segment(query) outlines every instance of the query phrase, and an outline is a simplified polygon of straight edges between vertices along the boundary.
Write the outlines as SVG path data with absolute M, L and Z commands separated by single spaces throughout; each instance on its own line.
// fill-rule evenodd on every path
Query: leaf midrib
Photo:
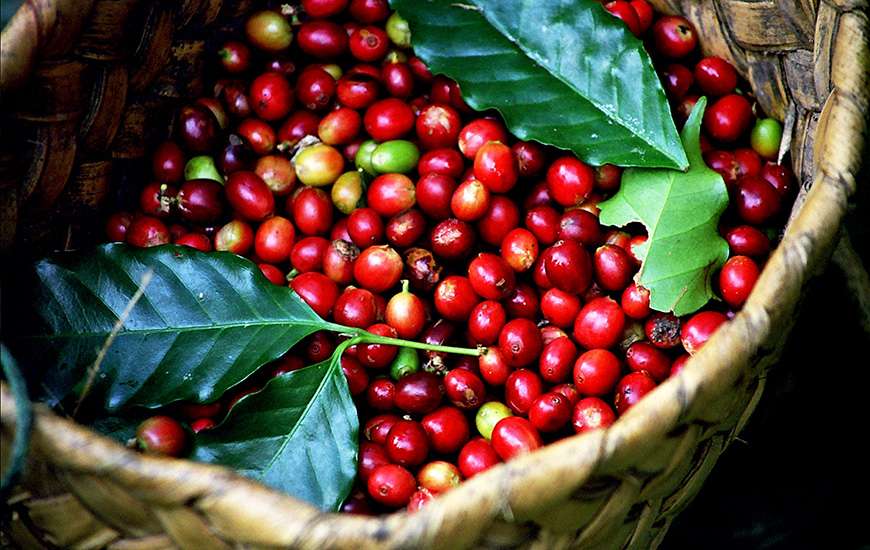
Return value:
M 620 117 L 618 112 L 604 109 L 601 105 L 586 96 L 582 91 L 553 71 L 539 60 L 540 56 L 528 49 L 511 33 L 499 23 L 487 17 L 485 8 L 477 5 L 479 14 L 492 26 L 528 58 L 553 78 L 560 82 L 573 92 L 578 97 L 593 106 L 597 110 L 615 122 L 633 136 L 649 146 L 653 150 L 659 152 L 679 167 L 678 159 L 674 159 L 670 153 L 660 150 L 658 146 L 643 135 L 636 132 Z

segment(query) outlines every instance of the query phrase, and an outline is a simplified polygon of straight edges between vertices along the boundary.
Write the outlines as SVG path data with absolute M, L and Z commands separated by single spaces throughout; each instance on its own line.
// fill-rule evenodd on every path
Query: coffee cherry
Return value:
M 724 302 L 735 308 L 741 307 L 747 299 L 758 278 L 760 272 L 758 266 L 751 258 L 744 256 L 736 256 L 729 259 L 722 268 L 719 275 L 719 286 Z
M 545 344 L 539 362 L 539 371 L 544 381 L 551 384 L 557 384 L 563 382 L 569 378 L 578 352 L 576 347 L 570 338 L 562 337 Z
M 424 416 L 421 423 L 431 443 L 432 448 L 436 453 L 449 454 L 456 452 L 468 441 L 470 434 L 469 424 L 464 414 L 455 407 L 444 406 Z
M 385 20 L 390 15 L 389 6 L 387 0 L 351 0 L 348 10 L 351 16 L 356 20 L 362 23 L 367 24 L 375 23 Z
M 371 381 L 366 391 L 366 401 L 372 409 L 380 411 L 387 411 L 392 410 L 394 406 L 395 394 L 396 390 L 395 385 L 392 381 L 386 378 L 382 378 Z
M 739 255 L 761 257 L 766 256 L 770 251 L 770 241 L 766 234 L 752 226 L 746 225 L 742 225 L 729 230 L 725 236 L 726 242 L 727 240 L 732 256 L 738 256 Z
M 448 105 L 440 104 L 435 104 L 426 107 L 420 113 L 415 122 L 416 133 L 421 146 L 424 150 L 435 150 L 455 145 L 461 129 L 461 120 L 457 111 Z
M 401 257 L 395 250 L 388 246 L 370 246 L 361 252 L 354 264 L 354 279 L 365 288 L 377 293 L 383 292 L 396 285 L 401 277 L 403 265 Z
M 493 448 L 491 444 L 485 439 L 478 437 L 465 444 L 459 454 L 457 461 L 460 471 L 465 478 L 470 478 L 492 467 L 501 462 L 500 458 Z
M 697 45 L 697 35 L 691 23 L 681 16 L 665 16 L 658 19 L 652 27 L 652 37 L 656 51 L 667 57 L 674 58 L 682 58 L 689 54 Z
M 490 192 L 482 183 L 472 177 L 471 179 L 461 182 L 452 195 L 450 205 L 451 211 L 456 218 L 463 221 L 468 222 L 476 221 L 485 215 L 490 204 L 491 198 Z
M 716 57 L 705 57 L 696 64 L 694 71 L 694 78 L 698 85 L 704 93 L 713 96 L 722 96 L 731 93 L 737 85 L 737 74 L 733 66 L 722 58 Z
M 480 118 L 470 122 L 460 129 L 458 140 L 458 146 L 463 155 L 470 160 L 474 160 L 480 148 L 487 143 L 493 141 L 504 143 L 508 143 L 508 135 L 506 130 L 502 124 L 495 120 L 487 118 Z
M 250 225 L 240 220 L 233 220 L 220 228 L 215 235 L 214 240 L 214 244 L 215 250 L 231 252 L 240 255 L 246 255 L 253 245 L 254 237 L 254 233 Z M 135 230 L 135 222 L 131 228 Z M 130 242 L 130 235 L 128 235 L 128 242 Z
M 574 406 L 572 417 L 572 423 L 575 433 L 583 433 L 598 429 L 606 428 L 613 424 L 616 419 L 616 415 L 612 408 L 602 399 L 595 397 L 587 397 L 577 402 Z
M 289 220 L 278 215 L 263 222 L 256 231 L 254 241 L 254 250 L 259 258 L 269 263 L 282 263 L 289 259 L 295 238 L 295 229 Z
M 474 174 L 476 179 L 486 186 L 488 190 L 494 193 L 505 193 L 514 187 L 518 178 L 518 168 L 516 159 L 511 148 L 501 142 L 491 141 L 482 145 L 474 157 Z
M 694 82 L 694 77 L 692 72 L 685 65 L 674 63 L 667 66 L 662 74 L 662 78 L 665 90 L 669 98 L 673 100 L 679 100 L 683 98 L 689 90 Z
M 593 262 L 596 281 L 601 288 L 611 291 L 620 291 L 628 287 L 635 270 L 635 262 L 623 248 L 614 245 L 606 244 L 596 249 Z
M 511 369 L 505 355 L 499 347 L 495 346 L 489 346 L 479 358 L 479 368 L 481 376 L 489 385 L 494 386 L 504 385 L 510 373 Z
M 152 157 L 152 171 L 154 179 L 161 183 L 177 183 L 182 179 L 185 162 L 183 152 L 179 146 L 175 143 L 170 141 L 165 141 L 155 151 Z
M 464 170 L 464 165 L 462 155 L 457 151 L 453 149 L 436 149 L 425 153 L 419 159 L 417 170 L 421 177 L 430 173 L 438 173 L 455 179 L 461 176 Z
M 777 214 L 780 208 L 780 196 L 768 182 L 758 176 L 747 176 L 738 181 L 737 195 L 734 199 L 735 205 L 740 218 L 750 224 L 761 225 Z
M 475 417 L 475 423 L 479 433 L 487 440 L 491 439 L 493 429 L 502 419 L 513 416 L 511 410 L 502 403 L 496 401 L 492 401 L 486 403 L 480 407 Z
M 681 341 L 684 348 L 692 355 L 696 353 L 720 326 L 727 321 L 727 317 L 723 314 L 715 311 L 704 311 L 695 314 L 687 321 L 683 325 L 681 331 Z
M 367 440 L 371 441 L 380 445 L 384 445 L 389 432 L 395 424 L 401 419 L 393 414 L 380 414 L 369 419 L 364 425 L 363 434 Z
M 752 147 L 758 154 L 767 159 L 775 159 L 779 151 L 782 134 L 782 128 L 777 120 L 770 118 L 766 118 L 757 120 L 750 137 Z
M 428 455 L 429 449 L 429 443 L 424 429 L 418 422 L 410 420 L 399 420 L 392 427 L 387 437 L 385 448 L 388 457 L 394 463 L 406 466 L 415 466 L 423 463 Z
M 447 397 L 454 406 L 464 409 L 474 409 L 480 406 L 483 402 L 486 392 L 483 382 L 478 375 L 469 370 L 457 368 L 447 373 L 443 380 Z
M 578 242 L 571 240 L 561 240 L 554 244 L 543 256 L 545 269 L 548 281 L 555 287 L 568 293 L 579 294 L 586 292 L 591 284 L 592 274 L 592 262 L 587 251 Z M 613 282 L 617 282 L 613 276 Z
M 426 314 L 424 305 L 421 299 L 408 291 L 409 282 L 404 280 L 402 291 L 394 295 L 387 304 L 385 315 L 386 322 L 396 330 L 400 338 L 407 339 L 414 339 L 421 331 L 426 320 Z
M 308 272 L 297 275 L 289 284 L 297 294 L 322 318 L 326 318 L 330 313 L 338 297 L 338 288 L 335 282 L 334 282 L 324 275 L 316 272 Z
M 159 454 L 178 457 L 185 453 L 187 446 L 187 434 L 181 424 L 176 420 L 167 416 L 154 416 L 145 420 L 138 426 L 136 434 L 136 443 L 138 448 L 147 453 Z
M 604 349 L 591 349 L 580 356 L 574 365 L 574 383 L 577 390 L 583 395 L 602 396 L 610 393 L 619 379 L 621 372 L 621 364 L 618 358 L 612 353 Z
M 507 263 L 499 256 L 489 253 L 481 253 L 469 263 L 468 277 L 474 291 L 484 298 L 491 300 L 501 300 L 508 296 L 515 289 L 515 277 L 514 272 Z
M 621 307 L 627 317 L 637 320 L 645 319 L 651 313 L 650 304 L 650 294 L 648 290 L 640 286 L 635 283 L 631 283 L 623 292 L 621 298 Z
M 505 309 L 498 301 L 488 300 L 479 303 L 471 311 L 468 321 L 468 327 L 469 333 L 476 343 L 484 345 L 490 345 L 496 342 L 502 328 L 507 321 L 507 315 Z
M 539 433 L 529 421 L 523 418 L 513 416 L 500 420 L 492 430 L 492 446 L 501 459 L 506 461 L 520 455 L 528 453 L 542 446 L 543 442 Z
M 212 245 L 211 241 L 206 235 L 199 233 L 189 233 L 175 240 L 175 244 L 187 246 L 191 247 L 203 252 L 208 252 L 212 250 Z M 277 271 L 277 277 L 270 275 L 266 275 L 273 283 L 282 285 L 286 283 L 282 272 L 273 266 L 268 266 Z M 261 264 L 261 271 L 263 265 L 269 265 L 267 264 Z
M 541 245 L 552 245 L 559 237 L 561 217 L 555 209 L 549 206 L 544 205 L 537 206 L 527 211 L 525 219 L 525 227 L 532 232 Z
M 508 364 L 513 367 L 521 367 L 529 365 L 537 359 L 543 347 L 541 336 L 534 322 L 527 319 L 514 319 L 505 324 L 500 333 L 498 347 L 502 352 Z
M 655 346 L 659 348 L 666 349 L 676 347 L 680 342 L 679 338 L 681 325 L 679 318 L 669 313 L 657 313 L 651 315 L 644 324 L 644 331 L 648 340 Z
M 370 496 L 379 503 L 392 508 L 397 508 L 407 505 L 416 489 L 416 479 L 407 469 L 395 464 L 386 464 L 377 467 L 371 472 L 367 484 L 367 489 Z
M 624 0 L 613 0 L 604 4 L 604 8 L 610 13 L 616 17 L 622 20 L 632 33 L 636 36 L 640 36 L 642 32 L 642 28 L 638 19 L 636 12 L 628 1 Z
M 396 405 L 403 412 L 414 414 L 426 414 L 436 409 L 441 403 L 444 391 L 440 378 L 431 373 L 425 372 L 418 372 L 403 377 L 397 382 Z
M 482 217 L 477 221 L 477 228 L 482 240 L 487 243 L 493 246 L 499 246 L 502 242 L 508 233 L 519 225 L 520 217 L 520 210 L 512 200 L 504 196 L 498 195 L 493 195 L 490 200 L 488 208 Z
M 134 247 L 143 248 L 167 244 L 170 242 L 170 238 L 169 231 L 165 224 L 157 218 L 149 216 L 139 216 L 132 221 L 125 232 L 126 242 Z
M 708 107 L 704 115 L 703 125 L 706 132 L 715 139 L 724 142 L 733 142 L 740 138 L 748 129 L 753 117 L 751 104 L 744 96 L 736 94 L 730 94 L 722 97 Z
M 291 264 L 298 272 L 321 271 L 338 284 L 348 284 L 352 278 L 352 264 L 359 252 L 353 245 L 344 241 L 329 241 L 323 237 L 311 236 L 302 239 L 294 246 L 291 252 Z
M 389 464 L 390 461 L 382 444 L 375 443 L 370 441 L 361 441 L 359 445 L 359 456 L 357 469 L 360 479 L 365 483 L 370 477 L 374 470 L 383 465 Z
M 600 348 L 605 349 L 612 348 L 620 340 L 625 324 L 625 316 L 618 303 L 608 297 L 599 297 L 590 301 L 582 308 L 575 321 L 573 329 L 574 338 L 584 347 L 588 349 Z
M 505 305 L 509 318 L 520 318 L 532 320 L 537 320 L 540 307 L 537 292 L 533 286 L 525 283 L 520 283 L 512 293 L 508 296 Z
M 771 162 L 767 162 L 760 170 L 760 176 L 772 186 L 782 198 L 790 195 L 794 183 L 794 176 L 790 168 L 786 165 L 782 165 Z
M 375 323 L 377 311 L 374 295 L 370 291 L 363 289 L 349 287 L 339 296 L 334 306 L 333 313 L 333 317 L 336 322 L 349 327 L 365 328 Z
M 324 110 L 330 105 L 336 90 L 336 81 L 333 76 L 321 67 L 312 65 L 306 68 L 299 76 L 296 82 L 296 97 L 301 104 L 307 109 L 314 111 Z
M 249 96 L 254 113 L 263 120 L 270 121 L 282 119 L 292 110 L 294 97 L 293 91 L 289 83 L 281 73 L 273 72 L 266 72 L 254 79 L 250 87 Z
M 437 311 L 444 318 L 457 322 L 465 322 L 468 318 L 475 305 L 479 302 L 479 298 L 470 282 L 466 277 L 458 276 L 449 276 L 440 282 L 435 290 L 434 303 Z
M 418 473 L 417 478 L 419 484 L 422 489 L 427 490 L 434 494 L 439 494 L 456 487 L 461 483 L 462 477 L 458 468 L 454 465 L 445 461 L 433 461 L 423 466 Z
M 356 346 L 357 350 L 356 355 L 362 365 L 369 368 L 381 369 L 386 367 L 397 357 L 398 350 L 395 346 L 386 344 L 374 343 L 372 344 L 360 344 Z M 368 327 L 367 331 L 375 335 L 393 338 L 398 336 L 395 329 L 383 323 L 377 323 Z
M 633 372 L 622 378 L 617 385 L 615 392 L 614 403 L 616 411 L 620 416 L 656 387 L 656 382 L 647 374 L 643 372 Z
M 641 341 L 631 344 L 626 351 L 626 362 L 632 371 L 641 372 L 645 372 L 657 381 L 661 381 L 668 377 L 670 371 L 671 363 L 669 356 L 659 349 L 650 343 Z
M 589 166 L 576 158 L 567 156 L 560 158 L 553 162 L 547 172 L 547 184 L 552 198 L 561 205 L 568 207 L 582 203 L 592 190 L 595 179 L 595 174 Z
M 259 158 L 254 169 L 255 173 L 260 176 L 273 193 L 278 196 L 289 195 L 296 183 L 296 175 L 295 170 L 291 161 L 281 156 L 275 155 L 270 155 Z
M 408 177 L 398 173 L 391 173 L 379 176 L 372 181 L 367 192 L 367 204 L 382 217 L 389 218 L 407 210 L 415 205 L 415 185 Z
M 367 109 L 364 118 L 364 125 L 367 132 L 375 140 L 381 142 L 400 138 L 414 127 L 414 115 L 409 106 L 401 100 L 394 98 L 388 98 L 376 102 Z
M 288 21 L 280 14 L 274 11 L 265 10 L 253 14 L 247 21 L 245 25 L 245 32 L 248 42 L 260 49 L 267 52 L 280 52 L 289 47 L 293 37 L 292 30 Z
M 304 184 L 308 186 L 320 187 L 330 185 L 335 182 L 344 170 L 344 158 L 336 148 L 323 143 L 319 143 L 304 148 L 294 156 L 293 163 L 298 179 Z
M 501 242 L 501 256 L 514 271 L 521 272 L 527 271 L 532 268 L 538 256 L 539 250 L 538 242 L 534 235 L 526 229 L 522 228 L 515 228 L 505 235 L 504 239 Z
M 567 398 L 560 393 L 552 392 L 548 392 L 537 398 L 532 404 L 528 412 L 529 420 L 533 427 L 542 432 L 554 432 L 559 430 L 566 425 L 572 415 L 572 408 Z
M 286 205 L 288 211 L 292 212 L 292 218 L 300 232 L 306 235 L 315 235 L 327 233 L 332 225 L 333 210 L 330 198 L 322 189 L 306 186 L 301 188 L 288 198 Z
M 343 54 L 348 49 L 348 35 L 340 25 L 328 20 L 317 19 L 304 22 L 298 29 L 297 42 L 301 50 L 307 54 L 320 59 L 334 58 Z
M 505 385 L 505 401 L 508 406 L 515 414 L 522 415 L 526 415 L 533 403 L 543 392 L 543 385 L 540 377 L 532 371 L 527 369 L 518 369 L 510 374 L 507 379 Z
M 560 220 L 559 227 L 558 238 L 562 240 L 575 240 L 586 246 L 597 246 L 602 240 L 602 232 L 597 216 L 583 209 L 575 209 L 564 212 Z

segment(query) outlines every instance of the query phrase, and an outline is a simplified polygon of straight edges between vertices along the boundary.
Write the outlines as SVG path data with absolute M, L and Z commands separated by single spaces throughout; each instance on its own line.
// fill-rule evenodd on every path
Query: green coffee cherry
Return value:
M 412 348 L 400 347 L 398 352 L 390 367 L 390 374 L 393 379 L 397 381 L 403 377 L 415 373 L 419 370 L 420 364 L 419 356 L 417 350 Z
M 224 179 L 218 170 L 212 157 L 205 155 L 193 157 L 185 164 L 184 175 L 185 180 L 202 179 L 206 179 L 213 180 L 224 185 Z
M 420 156 L 419 150 L 415 144 L 406 140 L 391 140 L 382 143 L 375 148 L 371 155 L 371 165 L 377 173 L 405 173 L 409 172 L 415 168 Z
M 404 48 L 410 47 L 411 43 L 411 34 L 408 22 L 399 15 L 398 12 L 394 12 L 388 19 L 386 23 L 386 33 L 392 42 L 399 47 Z
M 495 425 L 502 419 L 513 415 L 511 411 L 507 406 L 500 402 L 492 401 L 482 405 L 476 414 L 475 421 L 476 426 L 479 432 L 485 439 L 490 440 Z
M 377 175 L 377 173 L 372 165 L 372 155 L 374 151 L 379 145 L 373 140 L 367 140 L 361 144 L 354 160 L 356 167 L 363 170 L 368 174 L 373 176 Z
M 333 203 L 340 212 L 347 215 L 363 204 L 362 199 L 364 190 L 364 186 L 361 172 L 354 170 L 343 173 L 334 183 L 331 190 L 331 198 Z
M 782 137 L 782 128 L 780 124 L 777 120 L 770 118 L 765 118 L 757 121 L 751 133 L 751 146 L 758 154 L 765 158 L 770 159 L 776 158 L 779 150 Z

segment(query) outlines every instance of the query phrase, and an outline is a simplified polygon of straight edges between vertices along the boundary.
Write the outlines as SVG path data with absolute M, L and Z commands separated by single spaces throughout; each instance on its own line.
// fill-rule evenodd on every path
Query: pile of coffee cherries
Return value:
M 701 94 L 710 98 L 701 136 L 705 161 L 725 179 L 732 200 L 720 227 L 732 254 L 714 280 L 721 300 L 684 319 L 649 309 L 649 292 L 632 281 L 640 265 L 632 249 L 647 238 L 641 225 L 619 229 L 600 226 L 597 204 L 620 188 L 621 169 L 611 165 L 592 167 L 566 152 L 512 137 L 496 113 L 471 111 L 455 81 L 432 75 L 410 49 L 409 25 L 382 0 L 305 0 L 293 15 L 264 10 L 249 17 L 237 39 L 226 40 L 215 57 L 222 73 L 213 93 L 179 109 L 173 137 L 153 151 L 152 181 L 141 190 L 140 212 L 117 212 L 108 219 L 108 238 L 142 248 L 173 242 L 206 251 L 228 251 L 251 258 L 271 283 L 290 286 L 322 317 L 380 335 L 484 349 L 479 359 L 372 344 L 349 347 L 340 361 L 361 418 L 358 485 L 343 507 L 349 513 L 374 513 L 405 507 L 415 511 L 434 496 L 499 463 L 569 435 L 607 427 L 683 365 L 746 300 L 767 257 L 794 184 L 788 167 L 774 163 L 782 131 L 776 120 L 756 118 L 753 99 L 728 61 L 698 54 L 696 30 L 683 17 L 655 16 L 645 0 L 609 2 L 605 7 L 645 41 L 657 64 L 678 125 L 682 125 Z M 317 332 L 254 380 L 216 404 L 180 404 L 140 426 L 138 444 L 147 450 L 181 455 L 192 432 L 210 429 L 235 401 L 277 375 L 329 358 L 337 343 L 331 334 Z

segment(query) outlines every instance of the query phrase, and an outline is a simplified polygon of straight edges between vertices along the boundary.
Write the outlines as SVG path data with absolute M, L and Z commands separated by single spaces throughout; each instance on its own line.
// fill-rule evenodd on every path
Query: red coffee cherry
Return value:
M 732 92 L 735 88 L 737 84 L 737 74 L 733 66 L 722 58 L 716 57 L 705 57 L 696 64 L 694 71 L 694 75 L 695 81 L 704 93 L 713 96 L 721 96 Z
M 648 393 L 656 387 L 656 382 L 647 374 L 643 372 L 633 372 L 622 378 L 617 385 L 615 393 L 614 402 L 616 412 L 620 415 L 624 414 L 627 410 L 633 406 Z
M 590 167 L 581 161 L 571 156 L 566 156 L 558 159 L 553 162 L 547 172 L 547 185 L 553 200 L 563 206 L 569 207 L 577 205 L 583 202 L 592 190 L 595 182 L 595 173 Z
M 426 415 L 421 422 L 423 427 L 427 434 L 433 450 L 438 453 L 447 454 L 456 452 L 468 441 L 470 434 L 470 429 L 468 421 L 463 413 L 455 407 L 444 406 Z
M 620 340 L 625 324 L 625 316 L 618 303 L 608 297 L 599 297 L 590 301 L 582 308 L 575 321 L 573 331 L 574 338 L 584 347 L 588 349 L 599 348 L 607 349 L 613 347 Z
M 492 467 L 501 462 L 501 460 L 489 441 L 481 437 L 478 437 L 465 444 L 459 454 L 457 461 L 458 466 L 462 474 L 466 478 L 470 478 Z
M 710 136 L 719 141 L 726 142 L 734 142 L 746 133 L 753 119 L 752 106 L 744 96 L 736 94 L 730 94 L 722 97 L 708 107 L 704 115 L 704 129 Z
M 521 417 L 512 416 L 504 418 L 497 423 L 492 432 L 491 445 L 502 460 L 506 461 L 518 456 L 535 450 L 543 445 L 541 436 L 528 420 Z
M 618 357 L 605 349 L 592 349 L 580 355 L 574 366 L 574 383 L 577 391 L 584 395 L 603 396 L 612 392 L 621 374 L 621 363 Z
M 659 348 L 666 349 L 676 347 L 680 342 L 680 319 L 669 313 L 657 313 L 651 315 L 644 324 L 644 331 L 647 338 L 653 345 Z
M 663 16 L 656 21 L 652 28 L 653 42 L 656 50 L 663 55 L 672 58 L 681 58 L 689 54 L 697 45 L 697 35 L 691 23 L 686 19 L 680 16 Z
M 575 433 L 583 433 L 598 429 L 606 428 L 614 423 L 616 419 L 616 415 L 612 408 L 602 399 L 595 397 L 587 397 L 577 402 L 574 406 L 572 417 L 572 423 Z
M 542 432 L 554 432 L 559 430 L 566 425 L 572 415 L 572 408 L 567 398 L 560 393 L 552 392 L 548 392 L 537 398 L 532 404 L 528 412 L 529 420 L 533 427 Z
M 499 336 L 499 347 L 509 365 L 513 367 L 523 367 L 532 363 L 538 358 L 543 347 L 541 335 L 534 322 L 528 319 L 513 319 L 504 326 Z
M 455 368 L 447 373 L 444 378 L 444 384 L 447 397 L 454 406 L 464 409 L 475 409 L 482 404 L 486 393 L 485 387 L 480 377 L 472 371 L 461 368 Z
M 145 420 L 138 426 L 136 434 L 136 444 L 139 449 L 147 453 L 159 454 L 177 457 L 183 455 L 187 448 L 188 436 L 181 424 L 176 420 L 167 416 L 154 416 Z
M 668 355 L 650 343 L 641 341 L 631 344 L 626 352 L 626 361 L 630 369 L 637 372 L 645 372 L 657 381 L 661 381 L 667 378 L 670 372 L 671 361 Z
M 369 495 L 376 501 L 386 506 L 397 508 L 404 506 L 410 501 L 412 495 L 416 489 L 416 479 L 407 469 L 395 464 L 386 464 L 379 466 L 372 471 L 368 479 L 367 488 Z
M 695 354 L 721 325 L 727 321 L 727 317 L 722 313 L 714 311 L 704 311 L 695 314 L 684 323 L 681 332 L 681 341 L 684 347 L 691 355 Z
M 722 268 L 719 275 L 719 287 L 724 301 L 729 305 L 735 308 L 741 307 L 746 301 L 760 274 L 759 268 L 751 258 L 744 256 L 736 256 L 729 259 Z

